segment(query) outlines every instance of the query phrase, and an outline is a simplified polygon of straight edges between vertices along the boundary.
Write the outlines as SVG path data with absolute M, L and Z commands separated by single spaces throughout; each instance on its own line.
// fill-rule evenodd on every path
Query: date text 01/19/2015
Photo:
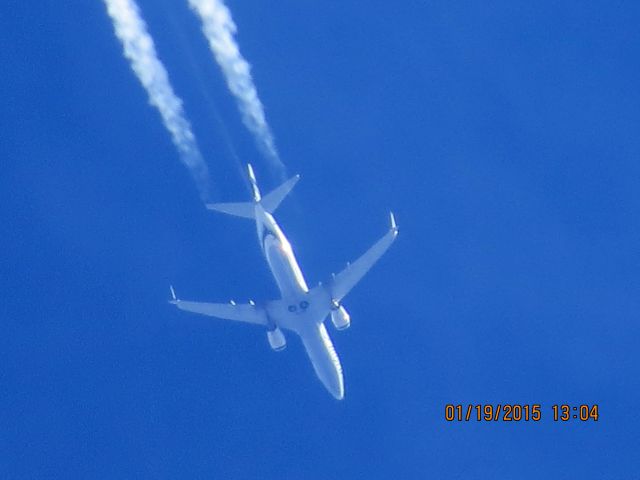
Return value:
M 541 404 L 446 404 L 445 409 L 445 420 L 449 422 L 459 421 L 512 422 L 526 421 L 539 422 L 543 417 L 543 410 Z M 584 421 L 598 421 L 599 413 L 599 404 L 590 405 L 584 404 L 574 406 L 567 404 L 555 404 L 551 406 L 552 420 L 566 422 L 570 420 Z

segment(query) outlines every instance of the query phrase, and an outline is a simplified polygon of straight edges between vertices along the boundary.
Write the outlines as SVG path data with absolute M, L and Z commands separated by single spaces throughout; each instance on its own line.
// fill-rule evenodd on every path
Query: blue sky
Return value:
M 638 280 L 640 115 L 639 6 L 634 2 L 366 2 L 262 2 L 230 1 L 242 52 L 249 62 L 281 156 L 290 173 L 302 173 L 302 181 L 277 214 L 310 284 L 326 278 L 358 255 L 385 231 L 387 210 L 394 209 L 401 228 L 399 240 L 344 303 L 352 316 L 351 330 L 331 333 L 345 371 L 346 399 L 336 403 L 317 380 L 300 344 L 292 337 L 284 353 L 270 352 L 263 330 L 175 312 L 166 302 L 170 282 L 183 297 L 214 301 L 273 298 L 278 292 L 260 254 L 252 223 L 207 213 L 161 122 L 123 56 L 102 2 L 6 2 L 0 5 L 1 135 L 0 213 L 2 218 L 0 376 L 0 477 L 13 478 L 634 478 L 640 459 Z M 210 169 L 214 200 L 242 200 L 248 195 L 240 164 L 251 160 L 266 191 L 278 180 L 247 132 L 186 0 L 139 1 L 141 10 Z M 448 423 L 443 420 L 446 403 L 541 403 L 543 418 L 539 423 Z M 551 404 L 600 404 L 599 422 L 553 422 Z

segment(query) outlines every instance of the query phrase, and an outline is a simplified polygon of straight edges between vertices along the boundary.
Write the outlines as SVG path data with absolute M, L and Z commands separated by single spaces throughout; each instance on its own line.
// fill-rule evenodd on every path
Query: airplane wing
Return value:
M 246 304 L 237 304 L 234 302 L 224 304 L 218 303 L 209 303 L 179 300 L 176 297 L 172 287 L 171 290 L 173 299 L 168 302 L 182 310 L 203 315 L 215 317 L 222 319 L 237 321 L 268 326 L 268 322 L 265 310 L 252 303 Z
M 397 236 L 398 229 L 392 212 L 390 218 L 391 223 L 389 232 L 381 238 L 360 257 L 355 262 L 348 264 L 346 268 L 333 277 L 329 287 L 332 299 L 338 301 L 342 300 L 349 292 L 381 257 L 391 245 Z

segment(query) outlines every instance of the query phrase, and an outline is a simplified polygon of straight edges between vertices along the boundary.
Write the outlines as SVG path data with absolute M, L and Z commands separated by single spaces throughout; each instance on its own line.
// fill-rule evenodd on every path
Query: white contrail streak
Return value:
M 251 131 L 264 154 L 280 169 L 284 168 L 276 149 L 272 133 L 267 123 L 263 106 L 258 96 L 250 71 L 251 67 L 241 54 L 237 43 L 234 37 L 237 29 L 229 10 L 221 0 L 189 0 L 190 7 L 199 15 L 202 22 L 202 28 L 216 61 L 223 71 L 228 87 L 237 100 L 244 124 Z
M 207 166 L 200 152 L 189 122 L 186 118 L 181 101 L 174 92 L 168 77 L 167 71 L 157 55 L 153 41 L 142 18 L 135 0 L 104 0 L 109 15 L 112 19 L 116 35 L 122 43 L 125 57 L 129 60 L 132 69 L 148 93 L 150 103 L 157 108 L 177 150 L 193 178 L 204 202 L 209 199 L 209 175 Z

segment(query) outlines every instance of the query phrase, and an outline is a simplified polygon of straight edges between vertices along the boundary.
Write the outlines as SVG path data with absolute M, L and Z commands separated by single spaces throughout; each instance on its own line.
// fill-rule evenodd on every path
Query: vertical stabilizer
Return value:
M 259 202 L 261 199 L 261 195 L 258 187 L 256 179 L 255 174 L 251 165 L 252 164 L 247 164 L 247 167 L 250 181 L 252 186 L 253 192 L 253 198 L 255 202 Z

